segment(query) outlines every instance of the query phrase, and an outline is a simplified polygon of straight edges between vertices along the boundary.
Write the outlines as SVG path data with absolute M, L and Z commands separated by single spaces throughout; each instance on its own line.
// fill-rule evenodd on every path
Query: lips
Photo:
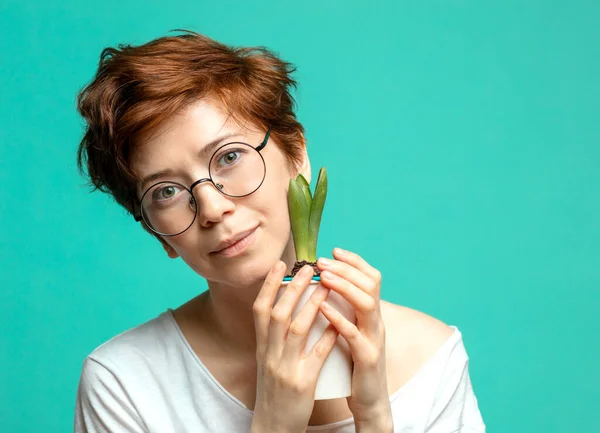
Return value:
M 215 254 L 238 242 L 243 239 L 254 231 L 257 227 L 252 228 L 244 231 L 237 234 L 218 243 L 214 250 L 210 254 Z

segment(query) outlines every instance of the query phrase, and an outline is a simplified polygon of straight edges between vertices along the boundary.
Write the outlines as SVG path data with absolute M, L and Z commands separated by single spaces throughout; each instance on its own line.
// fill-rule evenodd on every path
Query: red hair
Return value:
M 77 160 L 79 170 L 83 174 L 86 166 L 90 185 L 93 189 L 108 193 L 132 215 L 137 207 L 136 185 L 139 179 L 132 169 L 129 158 L 132 148 L 140 136 L 158 127 L 162 122 L 201 98 L 211 98 L 220 101 L 234 119 L 249 121 L 259 127 L 272 129 L 271 135 L 283 152 L 291 167 L 299 168 L 304 147 L 304 130 L 294 112 L 295 102 L 290 92 L 298 84 L 290 77 L 296 68 L 264 47 L 234 47 L 223 44 L 195 32 L 183 29 L 184 35 L 159 38 L 138 46 L 120 44 L 117 48 L 108 47 L 102 51 L 97 71 L 93 80 L 77 95 L 77 109 L 86 122 L 85 132 L 79 146 Z

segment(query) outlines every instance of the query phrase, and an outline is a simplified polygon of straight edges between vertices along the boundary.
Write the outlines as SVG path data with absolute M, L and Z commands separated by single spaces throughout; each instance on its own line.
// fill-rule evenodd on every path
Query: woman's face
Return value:
M 285 157 L 273 139 L 269 139 L 268 143 L 261 151 L 266 167 L 266 176 L 260 188 L 246 197 L 231 197 L 221 194 L 211 182 L 200 183 L 193 190 L 198 209 L 196 219 L 191 227 L 182 234 L 163 238 L 163 246 L 171 258 L 180 257 L 193 269 L 211 283 L 231 286 L 246 286 L 256 284 L 263 280 L 275 262 L 281 258 L 291 267 L 295 258 L 291 236 L 287 199 L 289 179 L 297 174 L 290 171 Z M 206 144 L 222 136 L 228 136 L 220 145 L 235 141 L 247 143 L 256 148 L 263 140 L 266 132 L 250 124 L 239 125 L 213 102 L 201 100 L 167 121 L 156 131 L 142 138 L 134 150 L 131 161 L 135 172 L 142 178 L 167 169 L 171 170 L 171 174 L 154 180 L 145 185 L 138 185 L 138 199 L 147 188 L 160 181 L 175 181 L 188 187 L 196 180 L 209 177 L 208 166 L 213 151 L 202 157 L 198 156 Z M 248 238 L 249 244 L 241 251 L 215 252 L 221 242 L 249 230 L 254 230 Z M 306 163 L 302 171 L 310 182 L 310 166 L 306 156 Z

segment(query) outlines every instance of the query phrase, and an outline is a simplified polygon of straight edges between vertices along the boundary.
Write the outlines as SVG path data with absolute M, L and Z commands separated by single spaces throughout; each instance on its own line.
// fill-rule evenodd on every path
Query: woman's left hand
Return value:
M 349 408 L 353 414 L 357 431 L 392 431 L 392 418 L 387 383 L 385 339 L 385 328 L 380 309 L 380 295 L 381 273 L 370 265 L 357 254 L 336 248 L 333 252 L 335 260 L 319 259 L 316 264 L 321 271 L 321 283 L 326 287 L 340 294 L 354 307 L 356 314 L 356 325 L 349 321 L 345 317 L 326 302 L 321 303 L 321 311 L 347 342 L 350 348 L 354 364 L 352 380 L 352 395 L 347 398 Z

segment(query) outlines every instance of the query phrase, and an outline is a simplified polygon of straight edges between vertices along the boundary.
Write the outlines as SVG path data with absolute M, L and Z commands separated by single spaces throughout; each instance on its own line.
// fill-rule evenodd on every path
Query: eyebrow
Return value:
M 213 150 L 220 144 L 227 139 L 237 136 L 241 136 L 240 132 L 232 132 L 216 138 L 212 140 L 203 147 L 198 153 L 200 157 L 205 159 L 212 154 Z M 168 175 L 169 176 L 173 176 L 175 173 L 175 171 L 171 169 L 165 169 L 151 174 L 143 178 L 140 187 L 143 191 L 147 184 L 153 181 Z

